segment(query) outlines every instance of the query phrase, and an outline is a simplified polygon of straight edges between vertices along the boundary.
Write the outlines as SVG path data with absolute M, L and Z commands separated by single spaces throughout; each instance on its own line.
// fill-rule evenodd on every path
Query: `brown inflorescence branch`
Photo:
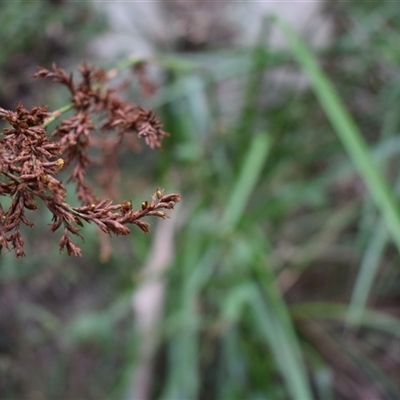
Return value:
M 167 134 L 153 112 L 120 98 L 115 91 L 106 87 L 107 75 L 103 70 L 85 65 L 78 67 L 82 78 L 78 83 L 61 68 L 53 64 L 52 71 L 41 67 L 34 77 L 47 78 L 66 87 L 70 93 L 71 109 L 75 110 L 72 116 L 61 120 L 52 133 L 47 132 L 48 121 L 55 118 L 45 107 L 35 107 L 30 110 L 25 109 L 20 103 L 15 111 L 7 111 L 0 107 L 0 117 L 12 126 L 3 130 L 0 140 L 0 195 L 11 197 L 11 205 L 5 210 L 0 202 L 0 254 L 2 249 L 14 250 L 16 257 L 24 256 L 21 223 L 30 227 L 34 224 L 25 217 L 25 210 L 37 210 L 37 199 L 41 199 L 53 216 L 50 228 L 53 232 L 63 226 L 64 230 L 60 243 L 60 250 L 66 249 L 69 255 L 81 255 L 81 248 L 71 240 L 71 235 L 82 237 L 79 228 L 86 222 L 93 222 L 106 234 L 125 235 L 131 232 L 126 225 L 134 224 L 147 233 L 150 225 L 142 218 L 148 216 L 167 217 L 165 210 L 172 209 L 181 197 L 175 193 L 166 195 L 158 188 L 150 201 L 143 202 L 140 210 L 133 210 L 131 200 L 116 204 L 109 200 L 98 199 L 86 178 L 88 167 L 94 164 L 105 172 L 107 179 L 103 179 L 103 186 L 109 193 L 113 193 L 110 183 L 118 173 L 117 164 L 118 151 L 122 144 L 136 149 L 138 145 L 132 133 L 145 140 L 146 144 L 152 148 L 161 148 L 161 141 Z M 74 207 L 66 202 L 66 189 L 58 177 L 61 170 L 70 167 L 68 181 L 74 183 L 81 207 Z M 98 158 L 93 158 L 93 148 Z

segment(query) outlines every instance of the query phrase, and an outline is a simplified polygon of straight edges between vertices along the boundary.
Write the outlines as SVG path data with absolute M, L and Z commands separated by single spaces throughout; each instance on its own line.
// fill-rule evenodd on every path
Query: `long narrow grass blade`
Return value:
M 255 259 L 251 266 L 254 275 L 258 285 L 261 288 L 263 297 L 265 297 L 268 307 L 277 326 L 276 330 L 272 334 L 277 337 L 275 343 L 280 345 L 276 350 L 277 352 L 282 351 L 282 347 L 289 349 L 290 355 L 286 355 L 284 362 L 284 368 L 289 375 L 287 379 L 288 387 L 293 393 L 297 392 L 297 396 L 292 396 L 295 398 L 313 398 L 306 373 L 306 368 L 304 364 L 300 344 L 298 338 L 288 306 L 283 297 L 277 285 L 276 278 L 266 260 L 263 247 L 261 246 L 263 235 L 259 234 L 257 244 L 254 245 Z M 281 339 L 282 343 L 278 344 Z
M 237 141 L 240 146 L 245 145 L 247 140 L 245 133 L 253 130 L 256 122 L 259 117 L 258 108 L 257 104 L 262 90 L 262 85 L 259 84 L 263 81 L 263 76 L 268 59 L 265 43 L 265 38 L 269 37 L 268 32 L 270 29 L 271 22 L 268 18 L 264 18 L 258 36 L 256 44 L 249 55 L 251 62 L 251 66 L 249 72 L 246 87 L 245 85 L 244 102 L 242 112 L 238 121 L 236 130 L 238 135 Z
M 384 177 L 373 161 L 369 153 L 368 147 L 357 126 L 343 104 L 334 87 L 329 79 L 319 66 L 316 58 L 296 34 L 290 26 L 280 19 L 276 17 L 276 21 L 283 31 L 291 47 L 294 56 L 309 79 L 312 87 L 335 131 L 363 179 L 373 200 L 380 211 L 399 251 L 400 251 L 400 216 L 398 210 L 398 204 Z
M 221 230 L 228 230 L 232 229 L 236 226 L 243 214 L 245 207 L 252 192 L 260 176 L 264 164 L 272 143 L 270 136 L 264 132 L 253 137 L 245 158 L 243 165 L 236 183 L 229 198 L 221 224 Z
M 384 221 L 381 218 L 374 231 L 367 246 L 367 250 L 364 254 L 354 287 L 349 305 L 347 321 L 351 321 L 354 325 L 362 314 L 365 307 L 374 282 L 379 266 L 379 262 L 387 245 L 390 238 Z M 400 193 L 400 177 L 398 177 L 395 186 L 395 193 Z
M 227 319 L 233 321 L 239 320 L 244 305 L 248 305 L 254 317 L 255 325 L 269 346 L 282 375 L 285 380 L 287 389 L 293 399 L 312 399 L 312 393 L 307 380 L 304 366 L 299 359 L 296 346 L 292 340 L 291 335 L 281 318 L 275 312 L 274 306 L 265 301 L 259 289 L 255 284 L 246 283 L 231 291 L 225 302 L 224 312 Z
M 389 238 L 386 226 L 381 220 L 373 233 L 363 257 L 354 287 L 349 305 L 347 320 L 349 322 L 357 323 L 364 310 L 369 295 L 379 266 L 379 261 L 381 257 Z
M 347 305 L 343 304 L 324 302 L 315 302 L 313 303 L 301 303 L 294 305 L 290 308 L 291 314 L 293 318 L 312 318 L 331 319 L 345 322 L 347 316 Z M 365 328 L 374 329 L 394 336 L 395 337 L 400 338 L 400 322 L 398 319 L 380 312 L 367 309 L 366 308 L 360 318 L 355 321 L 360 326 Z M 350 320 L 350 324 L 354 321 Z

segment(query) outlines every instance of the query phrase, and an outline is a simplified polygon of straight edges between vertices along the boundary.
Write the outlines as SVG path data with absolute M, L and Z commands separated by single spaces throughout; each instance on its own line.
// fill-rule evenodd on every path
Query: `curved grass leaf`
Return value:
M 363 179 L 368 189 L 370 194 L 381 214 L 399 251 L 400 251 L 400 216 L 398 208 L 398 204 L 384 177 L 377 166 L 374 163 L 366 143 L 353 119 L 346 109 L 343 103 L 330 80 L 318 64 L 316 57 L 307 47 L 290 26 L 281 19 L 274 18 L 284 33 L 291 47 L 293 55 L 308 78 L 315 93 L 319 101 L 335 131 Z

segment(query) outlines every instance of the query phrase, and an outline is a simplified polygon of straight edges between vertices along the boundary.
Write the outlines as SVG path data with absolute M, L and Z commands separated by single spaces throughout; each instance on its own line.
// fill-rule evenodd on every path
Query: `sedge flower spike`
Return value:
M 13 250 L 17 258 L 24 256 L 24 242 L 21 232 L 21 225 L 33 227 L 33 223 L 26 218 L 25 211 L 38 209 L 37 200 L 41 199 L 52 215 L 51 232 L 61 229 L 60 251 L 67 249 L 68 255 L 81 256 L 81 248 L 72 240 L 71 235 L 82 237 L 80 230 L 84 222 L 96 224 L 106 234 L 127 235 L 130 231 L 127 225 L 136 225 L 144 232 L 149 232 L 149 223 L 142 218 L 148 216 L 167 218 L 166 210 L 171 210 L 180 199 L 178 194 L 166 194 L 158 187 L 150 200 L 142 203 L 141 209 L 135 211 L 130 200 L 117 204 L 110 200 L 98 198 L 92 186 L 86 181 L 88 167 L 95 165 L 99 171 L 97 181 L 107 194 L 115 194 L 114 183 L 119 174 L 117 163 L 118 151 L 122 146 L 137 150 L 139 144 L 137 138 L 142 138 L 150 148 L 160 149 L 162 140 L 168 135 L 162 128 L 162 124 L 152 112 L 119 97 L 115 90 L 106 87 L 108 77 L 104 70 L 85 65 L 78 67 L 82 78 L 77 82 L 61 68 L 53 64 L 52 71 L 41 67 L 34 77 L 47 78 L 68 88 L 71 104 L 64 109 L 74 110 L 73 115 L 60 121 L 52 132 L 47 131 L 48 124 L 63 115 L 60 111 L 49 113 L 46 106 L 34 107 L 29 111 L 19 104 L 14 112 L 0 108 L 0 117 L 12 127 L 3 129 L 0 136 L 0 195 L 11 197 L 11 202 L 7 209 L 0 202 L 0 254 L 3 249 Z M 66 189 L 58 176 L 64 169 L 69 171 L 68 182 L 74 183 L 80 206 L 72 206 L 66 200 Z

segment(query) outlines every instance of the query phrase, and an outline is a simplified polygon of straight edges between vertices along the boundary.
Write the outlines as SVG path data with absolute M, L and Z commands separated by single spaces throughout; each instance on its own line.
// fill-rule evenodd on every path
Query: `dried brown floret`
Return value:
M 118 176 L 117 159 L 119 147 L 123 146 L 125 137 L 129 137 L 128 142 L 132 148 L 132 133 L 136 132 L 138 137 L 142 137 L 151 148 L 160 148 L 162 139 L 169 134 L 162 130 L 162 126 L 153 113 L 118 97 L 114 90 L 104 88 L 108 76 L 103 70 L 87 65 L 80 66 L 81 81 L 77 82 L 62 69 L 53 64 L 51 71 L 41 67 L 34 77 L 46 78 L 63 85 L 69 90 L 71 104 L 69 108 L 74 110 L 74 115 L 61 121 L 51 134 L 46 129 L 49 121 L 59 117 L 61 112 L 49 113 L 46 107 L 35 107 L 30 110 L 25 109 L 21 103 L 17 105 L 16 111 L 10 111 L 0 108 L 0 117 L 12 126 L 3 130 L 0 139 L 0 195 L 13 197 L 10 206 L 5 210 L 0 203 L 0 254 L 2 249 L 13 249 L 17 258 L 25 255 L 23 249 L 24 243 L 20 230 L 21 223 L 31 227 L 34 225 L 25 217 L 25 210 L 37 210 L 36 200 L 40 198 L 53 215 L 50 229 L 53 233 L 63 225 L 64 231 L 60 241 L 60 250 L 66 249 L 69 255 L 81 256 L 80 247 L 72 241 L 70 235 L 82 237 L 79 228 L 86 222 L 93 222 L 105 233 L 117 235 L 125 235 L 129 233 L 128 224 L 134 224 L 147 233 L 149 229 L 149 223 L 141 219 L 146 216 L 168 217 L 162 209 L 172 209 L 176 203 L 180 201 L 180 196 L 175 194 L 164 195 L 162 190 L 158 188 L 150 201 L 143 202 L 140 210 L 133 210 L 131 201 L 125 201 L 120 204 L 115 204 L 111 201 L 98 199 L 92 187 L 86 180 L 88 168 L 95 163 L 104 172 L 96 174 L 109 194 L 114 192 L 110 184 Z M 69 169 L 69 181 L 74 183 L 81 206 L 74 207 L 66 202 L 66 190 L 58 175 L 64 169 Z M 96 161 L 88 155 L 93 147 L 100 156 Z M 99 127 L 94 124 L 94 120 L 99 121 Z

